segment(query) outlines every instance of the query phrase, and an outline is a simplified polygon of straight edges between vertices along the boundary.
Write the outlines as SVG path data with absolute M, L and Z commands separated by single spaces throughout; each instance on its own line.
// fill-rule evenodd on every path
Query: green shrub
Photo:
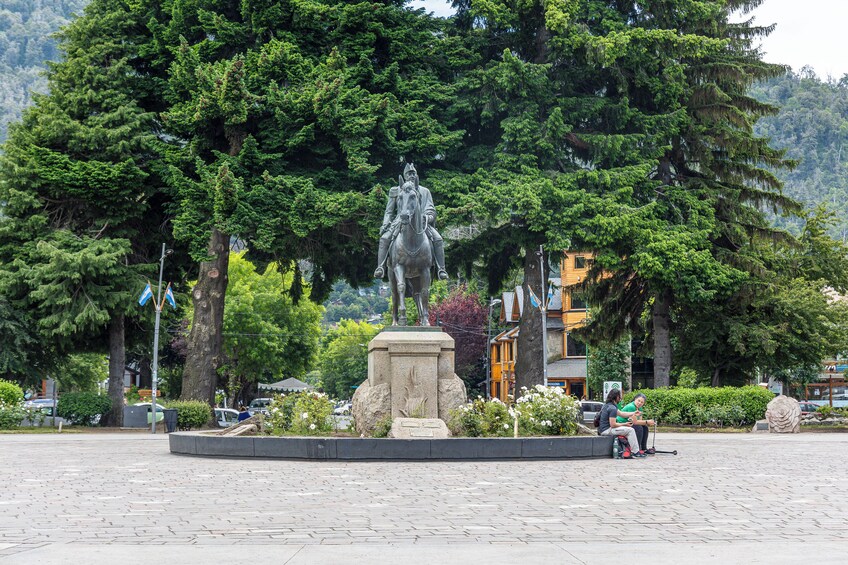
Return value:
M 387 415 L 382 418 L 376 422 L 374 429 L 372 433 L 372 437 L 377 438 L 386 438 L 391 430 L 393 421 L 391 415 Z
M 290 430 L 294 413 L 294 409 L 297 398 L 296 394 L 283 395 L 283 394 L 273 395 L 271 403 L 268 406 L 269 415 L 266 420 L 267 425 L 274 433 L 283 433 Z
M 823 405 L 816 408 L 816 413 L 823 418 L 828 418 L 832 416 L 837 410 L 829 405 Z
M 291 431 L 296 434 L 303 435 L 316 435 L 329 433 L 332 429 L 331 417 L 333 410 L 333 404 L 326 394 L 311 391 L 307 392 L 297 393 L 297 398 L 294 405 L 294 412 L 291 423 Z
M 644 416 L 649 419 L 654 419 L 663 423 L 704 425 L 709 424 L 721 426 L 733 425 L 738 426 L 749 425 L 764 417 L 767 404 L 774 398 L 773 394 L 760 386 L 745 386 L 743 387 L 712 387 L 688 388 L 674 387 L 634 391 L 625 395 L 623 402 L 628 404 L 638 392 L 646 395 L 647 401 L 643 409 Z
M 4 400 L 0 399 L 0 429 L 14 429 L 18 427 L 26 415 L 22 402 L 14 403 L 6 403 Z
M 201 401 L 175 401 L 168 404 L 167 408 L 177 409 L 177 427 L 181 430 L 190 430 L 193 428 L 200 428 L 208 424 L 212 417 L 212 410 L 208 403 Z
M 453 435 L 471 437 L 502 437 L 512 435 L 513 419 L 507 406 L 498 399 L 486 401 L 479 397 L 473 401 L 463 405 L 452 411 L 448 425 Z
M 326 394 L 309 391 L 275 396 L 268 408 L 269 413 L 268 424 L 272 431 L 279 434 L 290 433 L 301 435 L 316 435 L 330 433 L 334 427 L 331 417 L 334 405 Z
M 24 400 L 24 393 L 20 386 L 13 382 L 0 379 L 0 403 L 8 405 L 14 405 L 22 403 Z
M 64 418 L 69 424 L 76 425 L 92 426 L 97 418 L 108 412 L 111 408 L 111 402 L 109 397 L 92 392 L 75 392 L 62 395 L 59 399 L 57 407 L 57 416 Z

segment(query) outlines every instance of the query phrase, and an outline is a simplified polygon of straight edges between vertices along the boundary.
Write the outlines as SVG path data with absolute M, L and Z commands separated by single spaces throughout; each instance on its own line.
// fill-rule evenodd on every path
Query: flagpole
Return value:
M 546 388 L 548 384 L 547 351 L 547 325 L 546 321 L 547 315 L 547 294 L 545 288 L 545 284 L 546 274 L 544 268 L 544 256 L 543 247 L 541 244 L 537 253 L 540 261 L 541 294 L 540 301 L 541 299 L 540 309 L 542 317 L 542 354 L 543 384 Z
M 154 305 L 155 309 L 155 322 L 153 352 L 151 393 L 151 433 L 156 434 L 156 414 L 157 402 L 156 402 L 158 378 L 158 356 L 160 320 L 161 308 L 160 302 L 162 287 L 164 261 L 166 254 L 166 245 L 163 241 L 160 262 L 159 278 L 156 297 Z

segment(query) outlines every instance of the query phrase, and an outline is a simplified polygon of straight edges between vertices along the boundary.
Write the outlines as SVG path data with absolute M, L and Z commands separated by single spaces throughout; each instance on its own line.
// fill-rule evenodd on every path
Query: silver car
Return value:
M 603 407 L 603 403 L 595 401 L 580 401 L 581 412 L 582 416 L 582 422 L 587 425 L 591 426 L 597 413 L 600 412 Z

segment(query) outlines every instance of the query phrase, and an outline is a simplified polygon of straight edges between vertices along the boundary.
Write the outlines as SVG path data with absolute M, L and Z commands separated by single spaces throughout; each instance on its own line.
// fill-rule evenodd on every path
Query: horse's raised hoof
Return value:
M 383 279 L 385 275 L 384 271 L 382 267 L 378 267 L 375 271 L 373 277 L 379 279 Z
M 438 278 L 441 280 L 447 280 L 449 277 L 448 273 L 443 269 L 439 269 L 438 272 Z

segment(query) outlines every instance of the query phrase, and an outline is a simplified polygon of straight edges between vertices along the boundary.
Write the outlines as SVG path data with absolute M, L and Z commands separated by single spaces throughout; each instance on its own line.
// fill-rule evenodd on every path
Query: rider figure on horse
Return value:
M 411 182 L 415 187 L 426 222 L 426 234 L 431 242 L 439 279 L 446 280 L 448 275 L 445 269 L 444 248 L 443 238 L 435 228 L 436 212 L 430 191 L 424 186 L 420 185 L 416 169 L 412 163 L 408 163 L 404 169 L 402 182 L 390 189 L 389 198 L 380 232 L 380 238 L 378 252 L 378 264 L 373 277 L 381 279 L 386 275 L 385 266 L 389 248 L 399 233 L 401 224 L 397 208 L 397 199 L 399 191 L 402 185 Z

